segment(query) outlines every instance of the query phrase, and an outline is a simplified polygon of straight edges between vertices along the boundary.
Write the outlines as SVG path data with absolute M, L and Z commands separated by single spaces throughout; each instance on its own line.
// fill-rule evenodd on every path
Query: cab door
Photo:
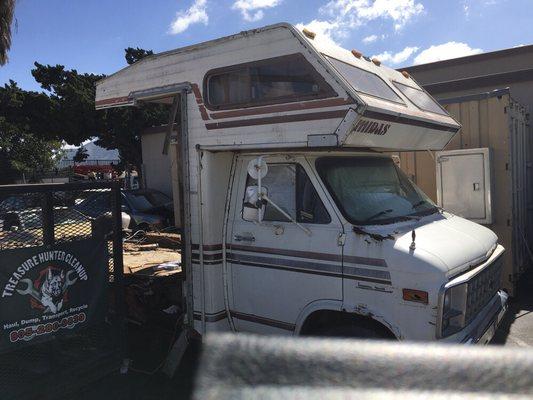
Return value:
M 246 187 L 257 185 L 257 181 L 248 176 L 247 169 L 248 163 L 258 156 L 240 156 L 237 162 L 229 226 L 227 233 L 227 265 L 230 272 L 231 312 L 237 330 L 261 333 L 293 333 L 297 319 L 304 309 L 317 302 L 337 302 L 342 305 L 342 248 L 339 241 L 344 228 L 319 185 L 314 171 L 304 157 L 274 156 L 263 157 L 268 166 L 268 172 L 261 182 L 269 198 L 297 223 L 293 222 L 281 213 L 271 204 L 266 204 L 262 223 L 243 219 L 243 206 L 246 201 Z

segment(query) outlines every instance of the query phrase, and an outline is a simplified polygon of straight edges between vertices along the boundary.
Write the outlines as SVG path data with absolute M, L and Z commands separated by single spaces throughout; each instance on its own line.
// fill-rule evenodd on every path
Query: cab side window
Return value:
M 299 223 L 327 224 L 330 223 L 331 219 L 310 179 L 301 165 L 292 163 L 290 164 L 269 164 L 268 174 L 262 179 L 262 185 L 266 190 L 268 197 L 286 213 Z M 268 221 L 288 222 L 289 220 L 273 206 L 267 203 L 265 210 L 263 220 Z M 248 176 L 246 186 L 257 186 L 257 181 Z

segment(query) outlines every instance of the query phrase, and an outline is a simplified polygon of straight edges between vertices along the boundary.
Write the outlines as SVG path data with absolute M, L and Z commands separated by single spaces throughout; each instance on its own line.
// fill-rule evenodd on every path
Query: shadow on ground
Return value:
M 132 360 L 131 368 L 126 375 L 117 372 L 73 393 L 67 395 L 60 400 L 69 400 L 73 398 L 77 400 L 146 400 L 187 399 L 191 398 L 200 350 L 200 343 L 196 341 L 191 342 L 174 376 L 170 378 L 157 369 L 167 353 L 170 340 L 171 332 L 151 331 L 140 331 L 133 328 L 130 332 L 130 356 Z M 135 343 L 135 347 L 131 347 L 131 343 Z
M 490 344 L 526 347 L 533 346 L 533 271 L 530 269 L 524 273 L 521 277 L 517 287 L 516 296 L 509 299 L 509 308 L 494 337 Z

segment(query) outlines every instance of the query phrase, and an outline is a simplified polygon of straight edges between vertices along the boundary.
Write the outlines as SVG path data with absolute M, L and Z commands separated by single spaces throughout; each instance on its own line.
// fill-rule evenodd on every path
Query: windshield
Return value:
M 417 216 L 434 213 L 438 210 L 435 205 L 421 190 L 416 187 L 394 163 L 391 158 L 379 157 L 356 156 L 352 157 L 329 157 L 317 159 L 317 170 L 344 216 L 353 224 L 366 225 L 391 223 Z
M 172 200 L 168 197 L 162 193 L 153 191 L 155 192 L 128 193 L 128 199 L 133 209 L 143 212 L 157 207 L 162 206 L 169 204 Z

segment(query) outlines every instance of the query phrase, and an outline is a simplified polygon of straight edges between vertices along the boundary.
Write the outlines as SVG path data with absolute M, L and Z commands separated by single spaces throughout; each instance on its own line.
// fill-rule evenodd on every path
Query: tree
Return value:
M 44 172 L 53 168 L 60 153 L 61 143 L 57 141 L 51 141 L 43 140 L 37 136 L 28 131 L 26 127 L 8 122 L 4 117 L 0 117 L 0 166 L 1 170 L 0 179 L 1 184 L 11 183 L 23 173 L 30 177 L 37 177 Z
M 13 21 L 14 12 L 16 0 L 1 0 L 0 3 L 0 65 L 6 64 L 8 60 L 7 54 L 11 46 L 11 29 Z
M 138 107 L 116 108 L 97 111 L 94 106 L 95 90 L 95 83 L 106 76 L 83 73 L 79 73 L 75 70 L 67 70 L 61 65 L 43 65 L 36 62 L 32 74 L 41 87 L 50 92 L 50 122 L 46 124 L 47 133 L 41 132 L 46 137 L 51 140 L 64 140 L 70 144 L 77 145 L 92 137 L 98 137 L 96 144 L 108 149 L 118 149 L 121 158 L 125 164 L 134 164 L 139 170 L 142 162 L 141 149 L 141 131 L 147 127 L 164 124 L 168 116 L 168 110 L 164 105 L 152 104 L 145 104 Z M 154 53 L 150 50 L 128 47 L 125 51 L 125 59 L 128 64 L 132 64 Z
M 94 108 L 95 83 L 106 76 L 67 70 L 63 65 L 44 65 L 36 62 L 31 74 L 46 92 L 24 91 L 12 81 L 0 88 L 0 168 L 14 172 L 42 171 L 52 166 L 60 148 L 59 142 L 64 141 L 72 145 L 79 145 L 84 141 L 93 137 L 98 137 L 96 144 L 108 149 L 117 149 L 124 164 L 133 164 L 140 170 L 142 160 L 141 153 L 141 133 L 144 128 L 165 123 L 168 117 L 167 106 L 155 104 L 145 104 L 138 107 L 117 108 L 98 111 Z M 128 64 L 132 64 L 149 55 L 153 52 L 132 47 L 125 49 L 125 57 Z
M 87 149 L 85 147 L 81 146 L 82 147 L 79 147 L 75 154 L 73 158 L 73 161 L 76 163 L 81 163 L 85 161 L 89 156 Z
M 46 94 L 23 90 L 18 87 L 15 82 L 11 81 L 0 88 L 0 183 L 11 183 L 15 177 L 19 178 L 22 173 L 33 175 L 37 175 L 41 172 L 51 168 L 55 163 L 61 146 L 59 141 L 49 139 L 39 132 L 46 132 L 51 116 L 51 107 L 50 100 Z
M 125 49 L 125 54 L 126 62 L 130 65 L 134 64 L 136 62 L 146 57 L 146 56 L 153 55 L 153 51 L 151 50 L 146 50 L 136 47 L 138 48 L 136 48 L 129 47 Z
M 48 96 L 50 101 L 51 114 L 46 127 L 47 132 L 40 132 L 51 140 L 63 140 L 72 145 L 79 145 L 84 141 L 99 134 L 105 128 L 100 112 L 94 108 L 95 83 L 106 76 L 83 73 L 79 73 L 75 70 L 67 70 L 61 65 L 45 65 L 35 62 L 31 73 L 42 88 L 50 92 Z

